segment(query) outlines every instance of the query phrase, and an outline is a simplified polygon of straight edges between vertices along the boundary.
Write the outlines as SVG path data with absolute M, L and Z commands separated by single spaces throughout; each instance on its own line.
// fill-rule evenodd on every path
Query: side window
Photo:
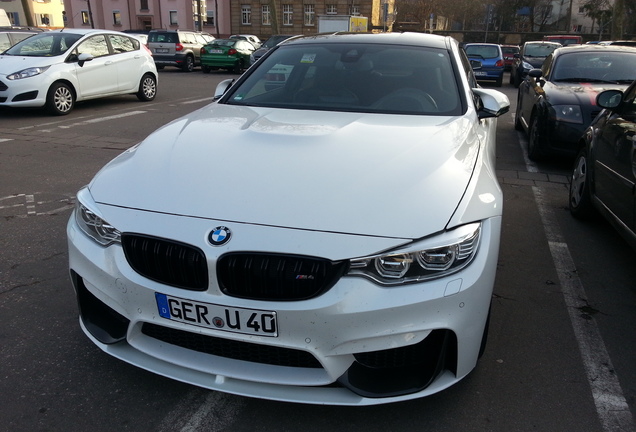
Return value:
M 77 49 L 78 54 L 86 53 L 91 55 L 96 58 L 110 54 L 106 39 L 104 35 L 98 35 L 89 38 L 80 44 Z
M 125 36 L 115 35 L 109 35 L 109 39 L 112 47 L 115 53 L 120 53 L 133 51 L 139 48 L 139 42 Z
M 479 87 L 478 85 L 468 58 L 464 50 L 460 48 L 459 52 L 463 67 L 467 76 L 470 88 L 475 88 Z
M 11 41 L 9 39 L 9 35 L 6 33 L 0 33 L 0 52 L 2 52 L 11 47 L 12 45 Z

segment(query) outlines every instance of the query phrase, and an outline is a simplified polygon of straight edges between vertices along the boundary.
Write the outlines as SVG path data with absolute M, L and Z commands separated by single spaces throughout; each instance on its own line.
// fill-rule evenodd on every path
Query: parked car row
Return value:
M 558 156 L 574 159 L 568 198 L 570 212 L 575 218 L 588 219 L 598 213 L 609 221 L 631 246 L 636 249 L 636 171 L 634 163 L 636 156 L 636 48 L 625 44 L 592 44 L 564 46 L 542 41 L 525 43 L 518 58 L 526 78 L 511 78 L 511 84 L 519 79 L 515 124 L 515 128 L 528 134 L 528 155 L 530 159 L 540 160 Z M 541 54 L 547 54 L 544 61 Z

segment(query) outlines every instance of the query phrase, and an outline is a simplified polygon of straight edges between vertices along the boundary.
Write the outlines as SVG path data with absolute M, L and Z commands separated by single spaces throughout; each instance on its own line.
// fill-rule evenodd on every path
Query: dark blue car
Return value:
M 494 81 L 497 87 L 501 87 L 502 85 L 504 70 L 504 60 L 502 51 L 500 45 L 487 43 L 470 43 L 465 45 L 464 49 L 469 59 L 479 61 L 482 67 L 474 67 L 474 73 L 478 81 Z

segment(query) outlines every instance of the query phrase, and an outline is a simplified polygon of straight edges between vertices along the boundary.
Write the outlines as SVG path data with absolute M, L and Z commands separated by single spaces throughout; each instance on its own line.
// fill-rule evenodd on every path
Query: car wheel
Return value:
M 541 138 L 539 128 L 539 122 L 536 115 L 533 115 L 530 122 L 528 138 L 528 157 L 534 161 L 538 161 L 542 159 L 542 154 L 540 148 L 542 147 L 543 141 Z
M 503 73 L 502 76 L 497 79 L 496 82 L 496 87 L 502 87 L 503 81 Z
M 578 219 L 586 219 L 590 217 L 593 211 L 590 194 L 590 184 L 589 159 L 585 146 L 576 157 L 570 181 L 569 196 L 569 209 L 571 214 Z
M 514 85 L 514 74 L 511 70 L 509 77 L 509 84 Z
M 202 71 L 202 72 L 207 74 L 210 73 L 211 69 L 209 66 L 202 65 L 201 67 Z
M 238 59 L 237 63 L 234 68 L 234 72 L 238 74 L 242 74 L 244 70 L 244 64 L 242 59 Z
M 192 72 L 194 69 L 194 60 L 192 56 L 187 56 L 182 67 L 183 71 L 186 72 Z
M 136 95 L 140 101 L 151 101 L 155 99 L 157 88 L 157 83 L 156 79 L 153 75 L 148 73 L 143 76 L 141 80 L 139 85 L 139 89 Z
M 517 74 L 515 74 L 513 78 L 513 86 L 518 89 L 521 83 L 521 79 L 519 75 Z
M 46 108 L 51 114 L 60 116 L 68 114 L 74 108 L 75 97 L 74 93 L 70 86 L 64 83 L 59 82 L 53 84 L 48 90 L 46 102 Z

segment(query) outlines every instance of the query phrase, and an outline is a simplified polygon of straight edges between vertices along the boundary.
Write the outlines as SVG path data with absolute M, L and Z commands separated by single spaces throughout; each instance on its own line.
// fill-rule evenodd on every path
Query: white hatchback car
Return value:
M 508 97 L 495 90 L 479 88 L 466 55 L 454 39 L 435 35 L 399 33 L 390 34 L 345 34 L 300 38 L 283 42 L 235 82 L 225 80 L 216 88 L 219 100 L 165 126 L 106 165 L 78 195 L 76 208 L 67 226 L 71 278 L 78 298 L 81 326 L 90 339 L 107 353 L 132 364 L 181 381 L 224 392 L 277 400 L 320 404 L 367 405 L 411 399 L 435 393 L 461 380 L 474 368 L 485 345 L 500 239 L 503 196 L 495 175 L 495 118 L 509 109 Z M 282 70 L 286 75 L 280 86 L 268 86 Z
M 157 72 L 150 50 L 135 37 L 120 32 L 86 29 L 65 29 L 37 34 L 18 43 L 0 55 L 0 106 L 13 107 L 46 107 L 53 115 L 66 115 L 73 109 L 75 102 L 102 97 L 125 94 L 136 94 L 141 101 L 150 101 L 155 98 L 157 90 Z

